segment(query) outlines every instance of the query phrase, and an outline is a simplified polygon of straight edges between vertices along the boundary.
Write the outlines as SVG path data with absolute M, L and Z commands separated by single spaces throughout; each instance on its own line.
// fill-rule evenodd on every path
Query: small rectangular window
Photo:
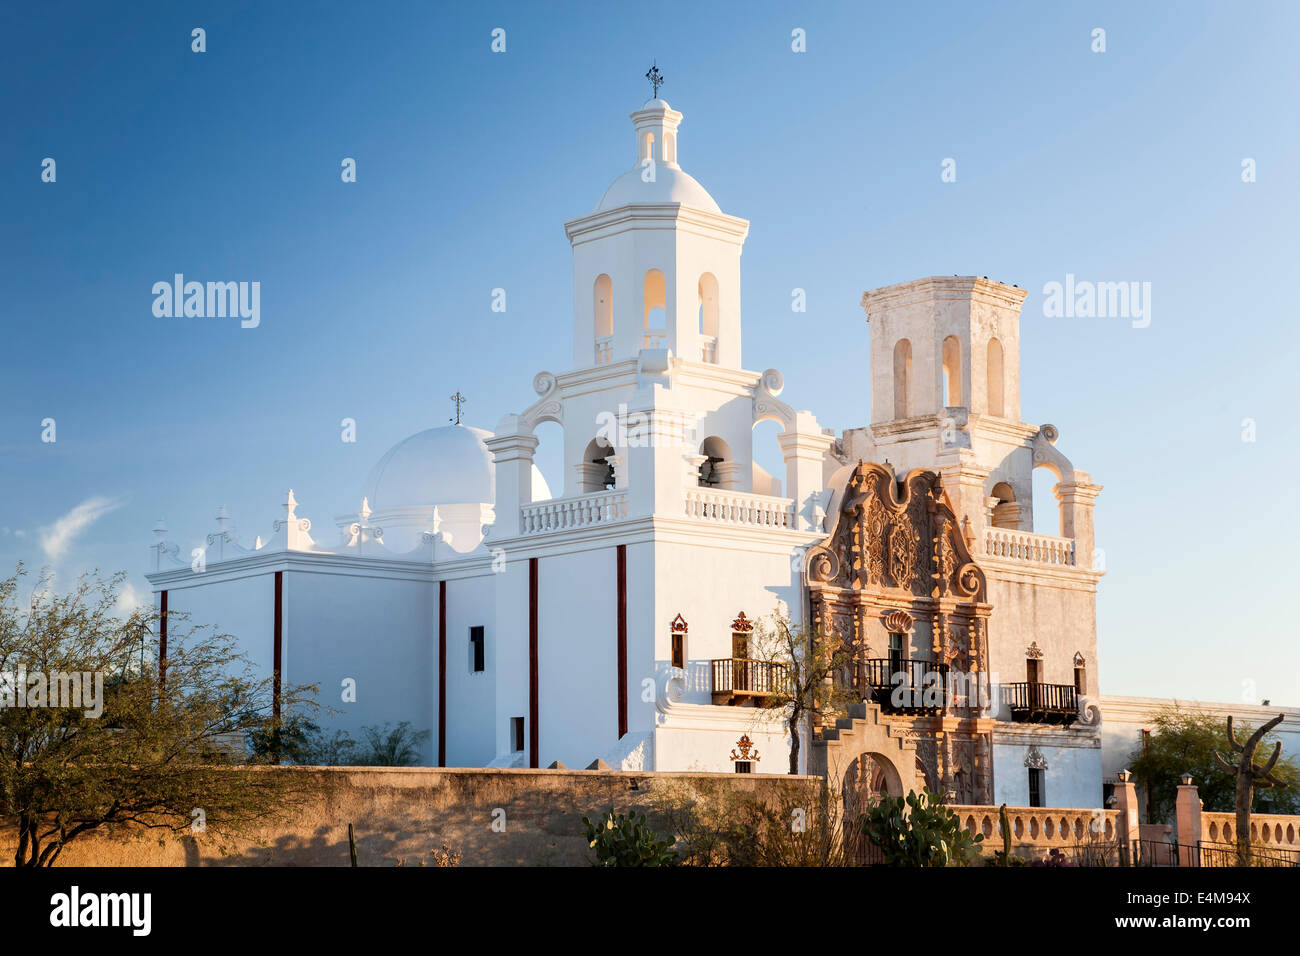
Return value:
M 484 626 L 472 626 L 470 630 L 470 666 L 472 672 L 481 672 L 485 671 Z
M 525 729 L 524 717 L 513 717 L 511 720 L 511 733 L 513 750 L 516 752 L 522 752 L 525 748 L 524 728 Z
M 685 650 L 684 646 L 685 638 L 684 634 L 679 632 L 671 634 L 672 642 L 672 667 L 681 669 L 685 669 Z
M 1028 773 L 1029 795 L 1029 806 L 1035 808 L 1044 807 L 1044 771 L 1041 769 L 1029 768 Z
M 734 765 L 735 772 L 745 774 L 752 773 L 752 762 L 748 761 L 736 761 Z

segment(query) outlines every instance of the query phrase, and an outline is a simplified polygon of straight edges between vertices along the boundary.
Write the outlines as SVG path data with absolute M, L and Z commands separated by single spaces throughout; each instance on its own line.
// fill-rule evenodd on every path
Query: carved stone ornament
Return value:
M 756 762 L 761 759 L 758 752 L 750 738 L 745 734 L 737 741 L 736 748 L 732 749 L 730 756 L 731 761 L 743 761 Z
M 1073 663 L 1076 668 L 1082 668 L 1086 666 L 1086 660 L 1084 656 L 1081 652 L 1076 652 L 1073 659 Z
M 1031 745 L 1028 749 L 1024 764 L 1028 768 L 1046 771 L 1049 767 L 1046 759 L 1037 745 Z
M 916 559 L 916 543 L 914 533 L 906 524 L 897 523 L 891 529 L 888 541 L 888 573 L 897 587 L 906 588 L 910 586 L 914 574 Z
M 1029 659 L 1039 660 L 1043 659 L 1043 652 L 1038 646 L 1036 642 L 1032 642 L 1026 649 L 1026 657 Z
M 896 609 L 886 614 L 883 620 L 886 628 L 891 633 L 898 633 L 903 634 L 910 633 L 913 625 L 913 618 L 906 610 Z
M 687 623 L 679 612 L 671 623 L 671 632 L 675 634 L 678 633 L 687 633 L 688 629 Z
M 733 633 L 748 633 L 752 631 L 753 625 L 751 621 L 747 619 L 743 611 L 741 611 L 733 622 L 731 626 Z

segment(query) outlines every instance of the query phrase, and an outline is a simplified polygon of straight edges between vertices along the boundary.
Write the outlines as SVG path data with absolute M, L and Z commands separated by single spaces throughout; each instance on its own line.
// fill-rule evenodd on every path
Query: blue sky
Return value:
M 1096 514 L 1108 571 L 1098 601 L 1101 672 L 1106 691 L 1300 704 L 1300 644 L 1289 602 L 1300 570 L 1290 495 L 1300 463 L 1293 411 L 1300 130 L 1294 48 L 1300 9 L 1291 4 L 699 4 L 222 4 L 8 5 L 1 14 L 0 261 L 4 343 L 0 392 L 0 567 L 51 564 L 65 582 L 84 568 L 124 569 L 141 595 L 153 522 L 163 514 L 182 545 L 198 544 L 225 503 L 245 537 L 267 532 L 288 487 L 318 525 L 357 506 L 368 468 L 396 440 L 448 419 L 452 391 L 468 394 L 467 420 L 486 428 L 530 403 L 532 374 L 570 365 L 571 261 L 562 221 L 588 212 L 631 156 L 630 112 L 647 97 L 643 74 L 653 56 L 668 79 L 662 96 L 684 113 L 679 159 L 727 211 L 753 222 L 742 260 L 745 365 L 783 370 L 788 400 L 838 430 L 869 422 L 867 326 L 858 303 L 863 290 L 931 274 L 980 274 L 1029 289 L 1021 326 L 1022 415 L 1061 428 L 1060 448 L 1105 487 Z M 242 330 L 237 320 L 155 318 L 151 285 L 178 272 L 197 279 L 260 281 L 261 326 Z M 1151 282 L 1151 320 L 1044 318 L 1042 287 L 1065 277 Z M 358 182 L 340 183 L 342 157 L 357 159 Z M 357 419 L 357 443 L 339 441 L 342 418 Z M 191 28 L 207 30 L 207 53 L 191 53 Z M 808 312 L 790 312 L 794 287 L 807 289 Z M 957 182 L 939 181 L 944 158 L 957 159 Z M 43 158 L 57 160 L 57 182 L 41 183 Z M 506 53 L 489 50 L 494 27 L 506 29 Z M 807 53 L 791 52 L 792 29 L 806 30 Z M 57 442 L 41 442 L 42 419 L 56 419 Z M 507 289 L 507 312 L 490 311 L 495 287 Z M 1256 160 L 1257 182 L 1242 183 L 1242 159 Z M 1095 27 L 1106 29 L 1106 53 L 1090 50 Z

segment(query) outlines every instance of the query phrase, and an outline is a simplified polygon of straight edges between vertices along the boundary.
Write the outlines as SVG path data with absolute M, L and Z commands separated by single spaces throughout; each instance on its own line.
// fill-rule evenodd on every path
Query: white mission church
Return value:
M 377 462 L 359 495 L 363 507 L 323 529 L 299 513 L 291 491 L 268 536 L 240 544 L 222 508 L 200 573 L 159 522 L 149 578 L 157 605 L 236 635 L 257 666 L 291 684 L 318 683 L 343 729 L 403 720 L 430 733 L 423 760 L 435 766 L 585 767 L 597 761 L 624 769 L 786 772 L 790 745 L 782 722 L 760 706 L 776 665 L 755 658 L 752 626 L 778 609 L 852 653 L 843 679 L 862 693 L 848 720 L 814 730 L 801 749 L 801 766 L 895 793 L 926 783 L 962 803 L 1094 807 L 1103 802 L 1103 754 L 1096 643 L 1093 507 L 1101 488 L 1057 449 L 1057 429 L 1020 420 L 1019 313 L 1026 291 L 979 277 L 924 278 L 866 292 L 862 299 L 870 333 L 872 421 L 837 436 L 789 403 L 780 371 L 748 371 L 742 359 L 740 258 L 749 223 L 726 213 L 678 163 L 679 113 L 657 97 L 633 112 L 636 163 L 607 189 L 593 211 L 566 223 L 574 267 L 572 368 L 533 377 L 534 401 L 489 432 L 459 424 L 429 429 L 400 442 Z M 889 693 L 900 673 L 905 685 L 968 674 L 985 679 L 992 694 L 899 701 Z M 563 427 L 564 487 L 548 489 L 534 463 L 538 426 L 549 421 Z M 1062 523 L 1059 536 L 1034 530 L 1031 472 L 1051 470 Z M 751 458 L 754 426 L 778 422 L 786 473 L 769 475 Z M 339 705 L 332 689 L 354 679 L 357 702 Z

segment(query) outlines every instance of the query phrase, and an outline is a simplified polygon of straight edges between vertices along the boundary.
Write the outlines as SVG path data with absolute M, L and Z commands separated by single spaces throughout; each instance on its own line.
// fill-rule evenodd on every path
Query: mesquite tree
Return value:
M 1230 747 L 1234 753 L 1240 755 L 1236 764 L 1229 761 L 1216 751 L 1215 757 L 1224 768 L 1236 775 L 1235 823 L 1238 861 L 1241 865 L 1250 865 L 1251 854 L 1250 819 L 1254 790 L 1286 785 L 1285 781 L 1278 779 L 1272 772 L 1281 755 L 1282 745 L 1280 741 L 1276 742 L 1271 756 L 1263 767 L 1257 767 L 1254 763 L 1255 752 L 1261 738 L 1284 720 L 1285 715 L 1280 714 L 1256 729 L 1244 745 L 1238 743 L 1234 734 L 1232 716 L 1227 716 L 1227 734 Z
M 124 574 L 107 580 L 84 575 L 69 593 L 55 594 L 49 572 L 42 575 L 29 596 L 21 595 L 22 565 L 13 576 L 0 580 L 0 842 L 11 841 L 15 867 L 52 866 L 69 843 L 88 833 L 143 828 L 189 835 L 221 845 L 246 829 L 273 821 L 296 806 L 311 781 L 307 775 L 254 768 L 244 740 L 252 732 L 276 736 L 279 725 L 272 677 L 255 675 L 231 636 L 177 626 L 182 616 L 170 613 L 167 661 L 162 673 L 151 629 L 158 613 L 150 606 L 125 611 L 118 600 Z M 284 687 L 279 701 L 286 713 L 310 707 L 314 687 Z M 67 695 L 72 686 L 83 692 L 78 700 Z
M 818 638 L 803 627 L 793 625 L 786 614 L 778 611 L 757 625 L 753 652 L 758 659 L 780 664 L 784 670 L 784 678 L 776 684 L 775 692 L 765 699 L 763 707 L 770 710 L 784 710 L 791 741 L 788 773 L 797 775 L 800 750 L 800 728 L 808 718 L 827 719 L 844 713 L 846 705 L 856 699 L 839 679 L 851 660 L 851 655 L 836 641 Z

